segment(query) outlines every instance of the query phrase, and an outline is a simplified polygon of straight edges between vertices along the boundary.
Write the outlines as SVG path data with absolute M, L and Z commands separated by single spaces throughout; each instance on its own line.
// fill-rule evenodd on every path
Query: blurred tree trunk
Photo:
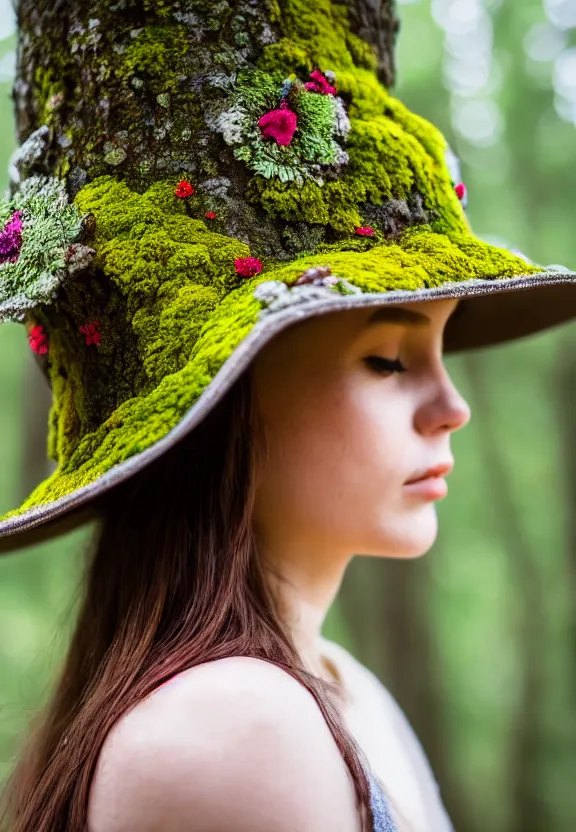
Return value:
M 548 832 L 551 828 L 544 803 L 540 798 L 542 791 L 541 763 L 540 756 L 545 745 L 545 729 L 543 723 L 543 659 L 545 620 L 545 611 L 536 561 L 530 540 L 523 527 L 514 496 L 513 484 L 510 477 L 510 469 L 498 444 L 499 433 L 491 406 L 483 369 L 491 360 L 469 354 L 462 359 L 469 386 L 469 402 L 475 417 L 484 469 L 491 482 L 485 492 L 492 495 L 498 531 L 506 549 L 512 570 L 512 584 L 518 591 L 520 603 L 517 633 L 518 665 L 521 676 L 518 705 L 512 731 L 509 769 L 513 799 L 514 819 L 509 832 Z
M 568 571 L 571 627 L 570 642 L 572 647 L 571 676 L 571 687 L 574 705 L 576 709 L 576 428 L 574 421 L 576 410 L 576 340 L 573 332 L 560 339 L 557 362 L 557 404 L 560 433 L 561 463 L 563 467 L 567 509 L 566 516 L 566 544 Z
M 31 358 L 25 363 L 22 402 L 24 423 L 24 446 L 22 454 L 22 466 L 20 478 L 20 487 L 22 499 L 26 498 L 40 481 L 47 477 L 55 466 L 47 457 L 47 435 L 48 417 L 51 400 L 51 391 L 47 380 L 44 376 L 37 363 Z
M 430 571 L 425 561 L 388 560 L 383 564 L 379 558 L 356 558 L 347 570 L 339 595 L 339 603 L 353 641 L 356 656 L 380 678 L 402 707 L 429 757 L 436 779 L 440 782 L 443 798 L 456 829 L 464 829 L 465 825 L 456 791 L 447 773 L 444 715 L 438 682 L 439 676 L 438 662 L 434 645 L 434 625 L 428 603 L 431 592 Z

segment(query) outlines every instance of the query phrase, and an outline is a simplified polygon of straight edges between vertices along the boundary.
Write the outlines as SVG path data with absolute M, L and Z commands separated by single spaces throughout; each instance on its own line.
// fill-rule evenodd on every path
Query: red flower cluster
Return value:
M 216 218 L 216 213 L 212 212 L 213 211 L 209 211 L 205 213 L 205 218 L 208 219 L 212 220 Z
M 456 194 L 461 201 L 465 198 L 466 194 L 466 187 L 464 183 L 460 183 L 455 186 L 455 190 Z
M 279 146 L 289 146 L 297 128 L 297 114 L 290 110 L 289 111 L 287 102 L 283 101 L 279 108 L 265 114 L 260 118 L 258 122 L 263 134 L 264 138 L 271 138 L 276 141 Z
M 358 227 L 355 229 L 356 233 L 357 234 L 361 236 L 374 236 L 374 229 L 370 226 L 366 226 L 364 227 Z
M 30 346 L 33 352 L 38 355 L 46 355 L 49 351 L 47 335 L 42 325 L 36 325 L 32 327 L 28 336 Z
M 240 276 L 248 278 L 253 277 L 262 271 L 263 265 L 259 259 L 254 257 L 248 257 L 246 258 L 239 258 L 235 260 L 236 271 Z
M 187 198 L 194 194 L 195 190 L 189 181 L 185 180 L 181 180 L 178 184 L 174 192 L 176 196 L 182 199 Z
M 315 70 L 309 74 L 312 81 L 311 81 L 304 84 L 305 89 L 308 91 L 316 92 L 328 95 L 336 95 L 337 91 L 335 87 L 329 84 L 329 83 L 323 74 L 320 70 Z
M 88 323 L 79 327 L 79 331 L 85 336 L 85 341 L 86 345 L 98 345 L 101 340 L 100 326 L 101 326 L 100 322 L 96 320 Z

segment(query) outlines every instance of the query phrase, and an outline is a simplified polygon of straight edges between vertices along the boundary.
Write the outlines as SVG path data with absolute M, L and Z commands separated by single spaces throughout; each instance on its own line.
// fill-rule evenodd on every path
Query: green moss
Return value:
M 347 45 L 354 62 L 358 67 L 369 69 L 371 72 L 375 72 L 377 68 L 377 57 L 374 48 L 360 38 L 352 32 L 347 32 Z
M 184 367 L 178 372 L 165 376 L 149 395 L 126 400 L 96 431 L 84 437 L 68 460 L 32 493 L 20 510 L 55 500 L 96 479 L 115 465 L 148 448 L 175 426 L 198 398 L 224 362 L 250 331 L 257 319 L 261 306 L 253 297 L 254 281 L 248 281 L 223 300 L 204 326 Z
M 178 89 L 178 73 L 184 69 L 182 44 L 187 43 L 188 31 L 186 26 L 150 26 L 143 28 L 128 46 L 120 57 L 119 64 L 121 77 L 128 78 L 133 75 L 146 80 L 149 89 L 156 95 Z
M 166 377 L 181 370 L 189 359 L 202 327 L 224 294 L 239 282 L 234 263 L 236 258 L 249 256 L 250 252 L 245 243 L 207 229 L 206 222 L 183 214 L 183 201 L 173 195 L 177 179 L 155 184 L 143 194 L 138 194 L 108 175 L 90 183 L 79 192 L 75 201 L 80 210 L 93 216 L 96 230 L 92 244 L 96 251 L 96 265 L 104 277 L 103 296 L 109 295 L 107 307 L 91 317 L 102 318 L 102 342 L 97 348 L 84 346 L 77 327 L 89 317 L 81 299 L 64 297 L 50 314 L 47 331 L 54 333 L 50 343 L 50 369 L 54 396 L 50 420 L 49 453 L 63 465 L 74 453 L 83 436 L 89 435 L 127 400 L 136 395 L 145 396 Z M 193 210 L 187 200 L 187 210 Z
M 471 235 L 445 235 L 434 232 L 429 225 L 408 229 L 396 243 L 370 245 L 369 241 L 352 241 L 349 251 L 343 248 L 347 243 L 323 244 L 321 253 L 300 258 L 285 266 L 279 267 L 267 278 L 290 283 L 303 271 L 313 266 L 330 266 L 332 273 L 347 280 L 365 292 L 377 293 L 400 289 L 409 291 L 437 286 L 449 281 L 456 282 L 472 278 L 499 279 L 516 275 L 539 273 L 542 268 L 530 266 L 526 261 L 504 250 L 474 239 Z
M 265 48 L 259 67 L 270 72 L 301 75 L 316 66 L 335 72 L 338 93 L 345 98 L 352 127 L 346 148 L 350 162 L 341 168 L 336 181 L 327 181 L 323 186 L 296 182 L 282 183 L 256 176 L 249 185 L 250 200 L 260 203 L 272 220 L 303 221 L 326 224 L 337 234 L 353 235 L 355 226 L 363 224 L 361 206 L 365 201 L 377 205 L 388 199 L 408 199 L 415 191 L 422 195 L 424 208 L 434 216 L 434 229 L 440 232 L 462 233 L 466 228 L 464 212 L 454 190 L 444 158 L 446 143 L 444 137 L 434 126 L 410 112 L 404 105 L 389 94 L 376 78 L 376 57 L 371 47 L 350 32 L 346 9 L 326 0 L 312 6 L 303 0 L 286 0 L 281 4 L 284 39 Z
M 55 76 L 53 67 L 37 66 L 35 72 L 35 103 L 37 110 L 39 124 L 45 124 L 49 126 L 52 124 L 54 112 L 59 98 L 63 96 L 64 92 L 64 84 L 62 79 Z
M 277 74 L 281 77 L 286 73 L 286 68 L 291 66 L 291 70 L 298 75 L 302 74 L 304 76 L 314 68 L 313 63 L 307 52 L 296 43 L 288 38 L 282 38 L 277 42 L 266 46 L 263 51 L 263 54 L 258 63 L 258 68 L 268 73 Z
M 307 53 L 313 65 L 325 69 L 337 70 L 337 67 L 354 68 L 354 62 L 348 46 L 349 27 L 347 9 L 342 5 L 325 0 L 312 3 L 301 0 L 283 0 L 280 4 L 282 15 L 282 28 L 285 34 Z

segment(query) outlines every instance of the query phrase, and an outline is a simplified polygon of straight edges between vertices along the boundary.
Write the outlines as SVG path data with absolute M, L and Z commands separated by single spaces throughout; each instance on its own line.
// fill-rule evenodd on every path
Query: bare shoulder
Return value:
M 136 828 L 143 832 L 228 832 L 264 832 L 289 830 L 355 832 L 359 829 L 352 782 L 334 740 L 313 697 L 297 681 L 271 663 L 246 657 L 234 657 L 207 663 L 179 674 L 120 719 L 108 736 L 102 749 L 91 791 L 89 811 L 89 832 L 127 832 Z

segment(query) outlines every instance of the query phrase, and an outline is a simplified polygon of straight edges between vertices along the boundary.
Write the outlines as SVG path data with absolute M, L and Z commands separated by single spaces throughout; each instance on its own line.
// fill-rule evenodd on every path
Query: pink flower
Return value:
M 364 227 L 358 227 L 355 229 L 356 233 L 357 234 L 361 236 L 374 236 L 374 229 L 370 226 L 366 226 Z
M 281 146 L 289 146 L 297 128 L 297 114 L 288 109 L 287 102 L 284 101 L 279 108 L 265 114 L 260 118 L 258 122 L 263 134 L 264 138 L 272 138 Z
M 466 187 L 464 183 L 460 183 L 455 186 L 455 191 L 458 197 L 462 202 L 466 196 Z
M 254 257 L 249 257 L 245 258 L 239 258 L 235 260 L 235 265 L 237 273 L 243 277 L 252 277 L 258 274 L 262 271 L 263 265 L 259 259 Z
M 43 326 L 41 325 L 34 325 L 30 331 L 28 337 L 30 347 L 35 354 L 41 355 L 45 355 L 49 352 L 48 339 Z
M 22 245 L 22 211 L 16 211 L 5 224 L 4 228 L 0 233 L 0 263 L 9 262 L 17 262 Z
M 101 340 L 101 334 L 99 330 L 101 325 L 99 321 L 93 321 L 79 327 L 79 331 L 85 336 L 85 341 L 86 345 L 98 345 Z
M 304 86 L 307 91 L 316 92 L 328 95 L 336 95 L 337 91 L 335 87 L 329 84 L 329 83 L 323 74 L 320 70 L 315 70 L 309 74 L 312 81 L 304 83 Z
M 174 192 L 176 196 L 183 199 L 189 197 L 195 193 L 195 189 L 188 180 L 181 180 L 178 184 Z

